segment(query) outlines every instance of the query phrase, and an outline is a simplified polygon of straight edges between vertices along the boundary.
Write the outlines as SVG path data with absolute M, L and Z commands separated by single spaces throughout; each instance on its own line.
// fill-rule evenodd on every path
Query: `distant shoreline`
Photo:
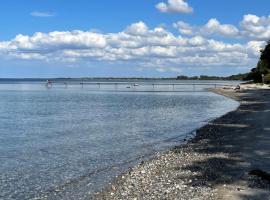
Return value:
M 105 77 L 94 77 L 92 78 L 0 78 L 0 81 L 44 81 L 48 80 L 57 81 L 87 81 L 104 80 L 178 80 L 175 78 L 133 78 L 135 77 L 127 78 L 123 78 Z
M 77 78 L 63 77 L 56 77 L 36 78 L 0 78 L 0 81 L 44 81 L 48 80 L 55 81 L 120 81 L 135 80 L 139 81 L 146 80 L 177 80 L 182 81 L 189 80 L 193 80 L 214 81 L 243 81 L 242 76 L 238 75 L 234 75 L 226 77 L 212 76 L 208 76 L 202 75 L 200 76 L 194 76 L 190 77 L 186 76 L 168 77 L 81 77 Z

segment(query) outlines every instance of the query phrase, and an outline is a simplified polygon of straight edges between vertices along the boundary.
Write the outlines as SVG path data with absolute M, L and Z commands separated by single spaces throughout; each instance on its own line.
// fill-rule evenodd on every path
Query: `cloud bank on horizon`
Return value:
M 33 61 L 37 60 L 46 63 L 84 63 L 92 62 L 113 65 L 136 65 L 137 70 L 151 70 L 161 72 L 172 72 L 181 73 L 184 68 L 203 68 L 208 69 L 220 67 L 233 67 L 249 69 L 255 65 L 259 56 L 259 51 L 270 37 L 270 16 L 258 16 L 250 14 L 246 14 L 237 26 L 230 24 L 224 24 L 220 22 L 215 18 L 211 18 L 206 24 L 198 25 L 189 24 L 183 21 L 177 21 L 171 25 L 172 30 L 159 26 L 150 29 L 145 22 L 141 21 L 128 25 L 125 29 L 119 32 L 99 33 L 100 32 L 78 30 L 70 31 L 54 31 L 46 33 L 38 32 L 32 35 L 26 35 L 18 34 L 15 38 L 4 41 L 0 41 L 0 55 L 1 59 L 10 60 L 24 60 Z M 195 10 L 184 0 L 169 0 L 166 2 L 160 2 L 155 6 L 159 11 L 165 13 L 182 13 L 187 14 L 191 13 Z M 33 12 L 31 15 L 41 17 L 49 17 L 50 13 L 43 13 Z M 229 38 L 232 42 L 227 42 Z

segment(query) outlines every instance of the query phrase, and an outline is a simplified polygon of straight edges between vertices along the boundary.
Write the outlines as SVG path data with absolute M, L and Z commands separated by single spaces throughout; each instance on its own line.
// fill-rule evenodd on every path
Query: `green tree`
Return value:
M 270 69 L 270 40 L 269 40 L 265 48 L 265 49 L 262 50 L 261 53 L 260 61 L 258 63 L 258 69 L 259 69 L 261 73 L 265 75 L 265 81 L 266 83 L 270 83 L 270 75 L 269 77 Z
M 247 78 L 249 79 L 253 79 L 256 82 L 262 82 L 262 75 L 266 76 L 265 77 L 265 81 L 266 83 L 270 83 L 270 39 L 267 43 L 267 44 L 263 50 L 261 50 L 261 55 L 256 68 L 253 68 Z

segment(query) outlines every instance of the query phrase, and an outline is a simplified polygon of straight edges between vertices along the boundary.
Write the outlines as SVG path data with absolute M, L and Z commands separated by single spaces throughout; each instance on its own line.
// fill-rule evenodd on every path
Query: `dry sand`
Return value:
M 270 199 L 270 189 L 269 182 L 257 176 L 248 174 L 253 170 L 262 170 L 263 172 L 270 173 L 270 90 L 258 88 L 256 85 L 245 85 L 238 92 L 231 89 L 215 89 L 214 92 L 224 95 L 237 100 L 240 102 L 240 107 L 235 111 L 231 112 L 220 118 L 215 120 L 198 130 L 195 138 L 188 142 L 188 144 L 177 147 L 163 154 L 158 155 L 152 160 L 143 163 L 131 169 L 117 178 L 114 182 L 93 198 L 98 199 L 162 199 L 207 200 L 215 199 L 238 200 L 246 199 L 255 200 L 257 199 L 264 200 Z

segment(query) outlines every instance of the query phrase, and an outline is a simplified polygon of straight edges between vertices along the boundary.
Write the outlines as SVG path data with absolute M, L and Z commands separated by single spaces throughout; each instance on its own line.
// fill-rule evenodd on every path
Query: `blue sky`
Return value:
M 10 0 L 2 2 L 0 9 L 0 66 L 0 77 L 80 77 L 84 76 L 161 77 L 175 76 L 180 74 L 191 75 L 207 74 L 212 75 L 227 75 L 249 71 L 256 63 L 259 55 L 258 51 L 270 37 L 270 20 L 267 0 L 254 1 L 238 0 L 222 0 L 218 1 L 208 0 L 201 1 L 195 0 L 138 0 L 134 1 L 120 0 L 68 0 L 27 0 L 21 1 Z

